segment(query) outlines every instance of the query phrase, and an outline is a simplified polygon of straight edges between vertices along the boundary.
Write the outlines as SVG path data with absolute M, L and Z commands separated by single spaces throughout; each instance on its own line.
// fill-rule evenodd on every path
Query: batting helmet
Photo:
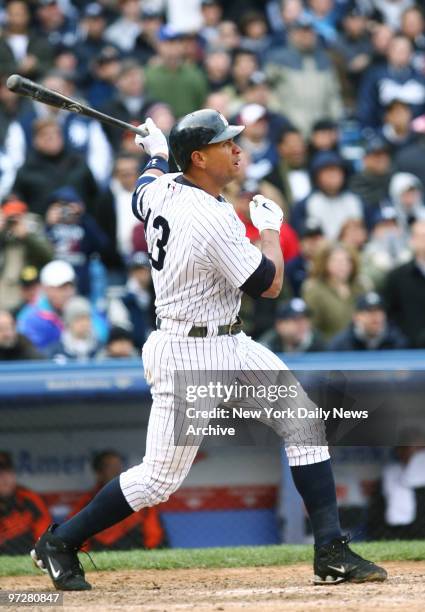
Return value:
M 174 126 L 171 131 L 169 139 L 170 147 L 175 160 L 179 168 L 184 172 L 187 168 L 191 159 L 191 153 L 207 145 L 221 142 L 235 137 L 243 131 L 244 126 L 240 126 L 230 125 L 222 114 L 212 109 L 202 109 L 189 114 L 180 119 Z

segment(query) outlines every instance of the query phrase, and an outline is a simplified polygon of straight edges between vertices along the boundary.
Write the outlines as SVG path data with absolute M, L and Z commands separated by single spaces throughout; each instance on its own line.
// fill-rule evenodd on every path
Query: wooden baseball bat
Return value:
M 25 96 L 47 105 L 62 109 L 96 119 L 99 121 L 122 129 L 131 131 L 142 136 L 146 136 L 148 134 L 147 130 L 137 128 L 133 125 L 110 116 L 79 102 L 56 91 L 43 86 L 17 74 L 12 74 L 7 80 L 6 84 L 9 90 L 19 95 Z

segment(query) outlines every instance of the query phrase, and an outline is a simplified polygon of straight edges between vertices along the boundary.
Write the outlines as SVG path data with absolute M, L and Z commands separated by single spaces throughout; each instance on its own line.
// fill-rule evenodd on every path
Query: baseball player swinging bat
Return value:
M 45 87 L 17 74 L 12 74 L 7 80 L 6 84 L 9 90 L 19 95 L 31 98 L 44 104 L 62 109 L 96 119 L 101 122 L 126 130 L 129 130 L 143 137 L 147 136 L 148 132 L 144 129 L 112 117 L 58 92 Z
M 140 510 L 165 501 L 183 483 L 194 461 L 209 421 L 202 413 L 195 417 L 196 435 L 190 438 L 185 422 L 174 417 L 187 407 L 183 392 L 176 388 L 175 373 L 184 373 L 184 386 L 193 374 L 222 372 L 228 381 L 257 382 L 261 370 L 268 385 L 276 383 L 277 375 L 289 370 L 279 357 L 244 333 L 238 316 L 243 292 L 254 298 L 278 298 L 283 284 L 283 259 L 280 244 L 280 229 L 284 214 L 276 203 L 258 193 L 250 204 L 251 221 L 260 232 L 260 249 L 250 243 L 232 205 L 221 194 L 222 189 L 239 175 L 242 150 L 234 140 L 245 128 L 240 125 L 229 125 L 224 116 L 212 109 L 201 109 L 181 118 L 172 129 L 168 140 L 150 117 L 146 119 L 147 137 L 136 136 L 135 140 L 150 158 L 136 184 L 132 202 L 133 213 L 143 223 L 148 247 L 156 298 L 157 329 L 151 333 L 142 350 L 145 378 L 152 388 L 152 401 L 144 459 L 107 484 L 85 508 L 61 525 L 51 525 L 34 545 L 31 556 L 36 566 L 49 573 L 55 588 L 70 591 L 90 590 L 76 552 L 87 539 Z M 349 539 L 341 533 L 334 482 L 323 422 L 319 420 L 288 419 L 278 416 L 266 419 L 261 414 L 255 417 L 273 428 L 282 438 L 295 485 L 302 497 L 311 522 L 315 543 L 313 568 L 315 584 L 337 584 L 341 582 L 383 582 L 388 575 L 384 569 L 353 552 L 348 545 Z M 298 386 L 296 405 L 316 406 Z M 213 410 L 222 404 L 221 398 L 213 394 L 201 405 Z M 169 173 L 169 147 L 181 172 Z M 248 405 L 262 406 L 256 399 Z

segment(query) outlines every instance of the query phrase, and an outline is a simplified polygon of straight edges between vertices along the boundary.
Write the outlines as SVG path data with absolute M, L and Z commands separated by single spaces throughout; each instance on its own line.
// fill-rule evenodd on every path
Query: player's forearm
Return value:
M 262 297 L 270 298 L 274 298 L 278 297 L 282 289 L 283 283 L 284 264 L 280 242 L 280 236 L 278 231 L 267 229 L 260 232 L 261 244 L 260 248 L 262 252 L 268 259 L 272 261 L 276 269 L 275 275 L 272 283 L 266 291 L 262 293 Z

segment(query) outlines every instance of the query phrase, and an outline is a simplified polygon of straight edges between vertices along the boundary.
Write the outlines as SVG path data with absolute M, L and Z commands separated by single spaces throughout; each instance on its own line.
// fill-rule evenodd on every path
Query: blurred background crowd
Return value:
M 230 185 L 226 193 L 246 227 L 247 235 L 254 242 L 260 238 L 250 221 L 248 203 L 255 192 L 274 198 L 286 212 L 281 239 L 286 265 L 286 285 L 279 302 L 243 300 L 242 316 L 247 332 L 276 351 L 353 350 L 425 347 L 425 38 L 423 6 L 413 0 L 175 0 L 105 0 L 93 3 L 76 0 L 11 0 L 0 5 L 0 359 L 54 358 L 59 360 L 138 356 L 149 331 L 154 327 L 154 299 L 143 227 L 131 214 L 130 195 L 145 160 L 132 135 L 89 119 L 18 97 L 4 86 L 11 72 L 26 76 L 128 122 L 139 124 L 150 116 L 167 135 L 177 118 L 200 107 L 214 107 L 233 122 L 247 125 L 239 140 L 244 152 L 243 172 L 237 184 Z

